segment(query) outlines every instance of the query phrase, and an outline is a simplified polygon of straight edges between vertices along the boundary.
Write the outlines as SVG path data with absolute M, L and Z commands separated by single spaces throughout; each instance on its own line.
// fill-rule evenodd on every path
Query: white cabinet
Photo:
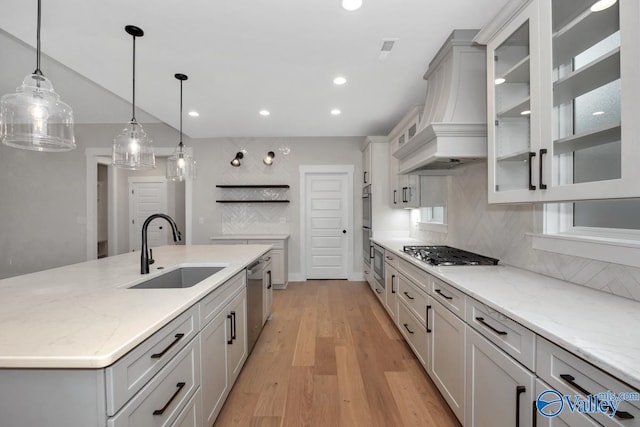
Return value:
M 404 208 L 416 208 L 420 207 L 420 175 L 402 175 L 398 175 L 398 190 L 399 198 L 397 207 Z
M 634 0 L 622 0 L 601 11 L 591 11 L 592 2 L 567 2 L 547 0 L 534 0 L 501 25 L 491 24 L 491 28 L 502 28 L 495 33 L 481 35 L 475 40 L 487 43 L 489 140 L 489 184 L 488 195 L 490 203 L 578 200 L 640 197 L 640 188 L 636 184 L 640 176 L 640 170 L 636 165 L 640 159 L 639 122 L 635 119 L 639 112 L 640 82 L 636 75 L 640 65 L 637 41 L 640 37 L 640 4 Z
M 262 321 L 263 325 L 269 319 L 271 315 L 273 295 L 273 264 L 267 264 L 266 274 L 263 281 L 264 292 L 263 307 L 263 317 Z
M 384 307 L 395 322 L 397 315 L 397 301 L 398 279 L 398 274 L 395 268 L 388 264 L 385 264 L 385 292 L 386 294 Z
M 203 329 L 201 333 L 202 347 L 202 383 L 203 425 L 210 426 L 215 420 L 247 357 L 246 310 L 246 288 L 242 287 L 239 293 L 221 309 L 217 313 L 213 319 Z
M 460 422 L 464 424 L 465 396 L 465 323 L 432 297 L 428 297 L 427 307 L 431 307 L 427 312 L 427 328 L 431 331 L 428 338 L 431 350 L 430 363 L 427 367 L 427 371 L 454 413 Z
M 466 370 L 467 374 L 465 427 L 510 427 L 515 426 L 526 427 L 532 425 L 532 403 L 534 399 L 534 387 L 535 375 L 512 359 L 482 336 L 471 327 L 467 326 L 467 343 Z
M 363 168 L 362 185 L 364 186 L 372 184 L 372 155 L 373 147 L 371 144 L 367 144 L 363 151 Z
M 554 389 L 540 379 L 536 379 L 536 385 L 534 407 L 532 408 L 534 420 L 534 426 L 538 427 L 598 427 L 602 426 L 587 415 L 581 413 L 562 410 L 556 416 L 550 417 L 543 415 L 537 410 L 536 402 L 537 396 Z M 558 408 L 552 406 L 547 408 L 554 413 Z M 552 394 L 551 393 L 551 398 L 557 397 Z
M 394 128 L 388 136 L 389 142 L 389 184 L 389 205 L 393 208 L 406 208 L 419 206 L 419 177 L 416 175 L 399 174 L 399 160 L 392 155 L 410 139 L 416 135 L 421 117 L 422 117 L 423 107 L 418 106 L 411 109 Z

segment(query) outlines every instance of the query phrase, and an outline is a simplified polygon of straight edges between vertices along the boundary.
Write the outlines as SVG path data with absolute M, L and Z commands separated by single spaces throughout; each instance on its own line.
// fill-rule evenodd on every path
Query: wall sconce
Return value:
M 275 154 L 273 151 L 269 151 L 265 157 L 264 156 L 263 162 L 265 165 L 270 166 L 273 164 L 273 160 L 275 156 Z
M 230 163 L 233 167 L 239 167 L 241 164 L 240 160 L 243 159 L 244 156 L 242 152 L 237 152 L 236 156 L 235 157 Z

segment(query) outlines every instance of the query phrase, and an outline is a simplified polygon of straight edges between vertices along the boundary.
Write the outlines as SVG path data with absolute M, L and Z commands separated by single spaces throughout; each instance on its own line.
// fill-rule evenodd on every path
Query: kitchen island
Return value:
M 246 279 L 245 268 L 271 249 L 268 245 L 219 246 L 212 245 L 191 246 L 154 247 L 155 262 L 149 275 L 140 275 L 140 253 L 134 252 L 2 280 L 0 287 L 0 426 L 44 425 L 51 426 L 101 426 L 148 425 L 138 418 L 137 407 L 144 407 L 144 415 L 156 421 L 163 419 L 171 425 L 202 425 L 201 388 L 219 389 L 222 403 L 246 358 Z M 174 289 L 131 289 L 135 285 L 179 267 L 216 266 L 225 268 L 191 287 Z M 223 378 L 225 384 L 207 386 L 206 372 L 210 371 L 209 366 L 202 365 L 202 388 L 200 378 L 201 341 L 203 352 L 223 350 L 221 361 L 231 360 L 237 351 L 236 366 L 229 366 L 230 375 L 210 375 L 213 382 Z M 173 384 L 173 374 L 183 374 L 192 379 L 163 387 L 166 377 Z M 206 341 L 217 334 L 222 336 L 221 345 L 206 347 Z M 215 357 L 205 363 L 219 364 L 221 358 Z M 222 404 L 216 401 L 215 412 Z M 209 326 L 212 333 L 204 335 Z M 149 412 L 147 405 L 156 409 Z

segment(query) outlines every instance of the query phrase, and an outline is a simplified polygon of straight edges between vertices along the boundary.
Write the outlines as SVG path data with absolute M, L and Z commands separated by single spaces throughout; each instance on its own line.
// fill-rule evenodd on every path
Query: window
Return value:
M 416 210 L 414 214 L 414 220 L 418 223 L 421 230 L 442 232 L 446 234 L 447 212 L 448 176 L 429 176 L 420 176 L 420 202 L 421 208 Z

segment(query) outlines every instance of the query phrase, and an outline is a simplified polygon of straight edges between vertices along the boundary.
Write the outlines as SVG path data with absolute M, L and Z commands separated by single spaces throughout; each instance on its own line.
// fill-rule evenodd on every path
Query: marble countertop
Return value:
M 151 274 L 140 275 L 140 252 L 134 252 L 6 279 L 0 281 L 0 368 L 100 368 L 109 366 L 158 330 L 270 249 L 270 245 L 178 245 L 152 248 L 155 262 L 151 267 Z M 177 267 L 190 265 L 227 266 L 222 270 L 190 288 L 178 289 L 127 289 L 132 286 Z
M 240 240 L 244 239 L 249 240 L 285 240 L 289 238 L 289 234 L 235 234 L 231 235 L 225 235 L 211 236 L 209 240 Z
M 461 291 L 511 318 L 539 335 L 560 346 L 634 387 L 640 390 L 640 302 L 635 301 L 513 267 L 503 265 L 493 266 L 455 266 L 437 267 L 424 263 L 401 252 L 403 244 L 416 244 L 415 240 L 405 239 L 386 240 L 382 239 L 371 239 L 376 243 L 394 252 L 398 256 L 457 288 Z

